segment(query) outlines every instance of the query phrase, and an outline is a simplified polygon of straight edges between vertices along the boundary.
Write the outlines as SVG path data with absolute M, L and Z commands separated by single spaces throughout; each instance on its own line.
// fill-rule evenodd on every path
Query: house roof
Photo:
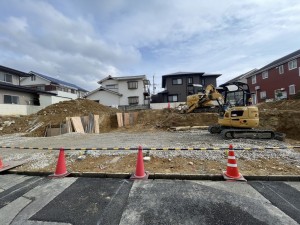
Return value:
M 55 95 L 57 95 L 57 94 L 44 91 L 37 90 L 23 86 L 10 84 L 11 83 L 1 82 L 0 83 L 0 88 L 2 89 L 16 91 L 28 93 L 37 94 Z
M 199 75 L 203 77 L 218 77 L 222 75 L 220 74 L 211 74 L 203 72 L 178 72 L 174 73 L 168 74 L 162 76 L 162 87 L 164 88 L 166 84 L 166 78 L 168 77 L 179 76 L 183 77 L 184 76 Z
M 20 77 L 30 77 L 30 74 L 17 70 L 7 67 L 0 65 L 0 71 L 3 71 L 11 74 L 18 75 Z
M 38 73 L 33 71 L 30 71 L 29 73 L 44 79 L 49 81 L 55 84 L 62 85 L 60 86 L 65 86 L 76 89 L 80 91 L 82 91 L 86 92 L 88 91 L 78 86 L 61 80 L 50 77 L 43 74 Z
M 258 70 L 259 69 L 254 68 L 256 69 L 253 69 L 249 71 L 234 78 L 224 83 L 224 84 L 239 80 L 245 78 L 249 77 L 250 76 Z
M 264 71 L 275 67 L 283 64 L 289 61 L 300 57 L 300 49 L 296 51 L 291 53 L 276 60 L 259 69 L 260 70 L 256 71 L 256 74 Z
M 99 91 L 104 91 L 120 96 L 121 96 L 123 95 L 119 93 L 103 87 L 102 86 L 88 93 L 83 97 L 85 97 L 89 96 Z
M 130 76 L 114 77 L 110 75 L 101 80 L 96 83 L 101 84 L 105 81 L 110 79 L 115 80 L 137 80 L 141 79 L 144 80 L 146 79 L 146 75 L 142 75 Z

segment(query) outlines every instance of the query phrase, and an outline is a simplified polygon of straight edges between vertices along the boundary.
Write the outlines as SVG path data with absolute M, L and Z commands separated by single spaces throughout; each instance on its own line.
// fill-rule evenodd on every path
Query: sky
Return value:
M 178 72 L 201 72 L 222 74 L 217 80 L 218 85 L 255 68 L 259 69 L 265 65 L 296 50 L 300 49 L 300 0 L 184 0 L 62 0 L 0 0 L 0 65 L 27 72 L 33 71 L 75 84 L 89 91 L 93 90 L 99 87 L 98 81 L 110 75 L 115 76 L 124 76 L 145 75 L 156 88 L 155 92 L 161 91 L 161 75 Z

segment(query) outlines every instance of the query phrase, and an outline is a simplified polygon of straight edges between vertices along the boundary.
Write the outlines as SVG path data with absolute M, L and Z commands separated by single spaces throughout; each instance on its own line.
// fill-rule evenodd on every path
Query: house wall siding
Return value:
M 200 75 L 187 75 L 181 76 L 177 75 L 175 76 L 166 77 L 166 83 L 165 87 L 168 91 L 168 95 L 177 95 L 178 97 L 178 102 L 186 102 L 186 99 L 189 94 L 188 87 L 188 78 L 192 76 L 193 80 L 192 84 L 199 84 L 204 85 L 204 89 L 207 85 L 212 84 L 216 87 L 216 77 L 204 77 L 199 74 Z M 182 84 L 177 85 L 173 85 L 173 79 L 182 79 Z M 163 100 L 165 102 L 169 101 L 167 95 L 164 95 Z
M 131 80 L 134 81 L 138 81 L 138 88 L 136 89 L 128 89 L 128 80 L 125 81 L 121 80 L 123 81 L 119 81 L 118 87 L 119 85 L 119 90 L 118 92 L 122 95 L 120 99 L 120 105 L 127 105 L 129 104 L 128 99 L 128 97 L 138 96 L 139 98 L 139 105 L 143 105 L 144 103 L 144 94 L 143 96 L 144 87 L 143 80 Z
M 282 64 L 284 68 L 284 72 L 283 74 L 279 74 L 279 69 L 275 67 L 268 70 L 268 78 L 264 79 L 262 79 L 262 72 L 258 73 L 256 73 L 256 83 L 252 85 L 252 77 L 247 78 L 247 82 L 251 91 L 251 92 L 256 93 L 257 97 L 257 102 L 261 102 L 265 100 L 260 98 L 260 92 L 265 91 L 266 91 L 266 99 L 271 99 L 275 98 L 275 90 L 283 88 L 287 92 L 287 96 L 288 98 L 292 96 L 293 95 L 289 95 L 289 86 L 291 85 L 295 85 L 295 92 L 297 93 L 300 89 L 300 77 L 299 73 L 300 63 L 300 58 L 298 58 L 297 61 L 297 68 L 290 70 L 288 68 L 288 63 L 286 63 Z M 260 86 L 260 89 L 256 91 L 255 88 L 256 86 Z
M 114 94 L 111 93 L 103 90 L 100 90 L 88 96 L 87 95 L 87 99 L 95 101 L 99 101 L 99 103 L 108 106 L 112 106 L 121 105 L 119 104 L 120 100 L 120 97 L 118 95 Z
M 36 75 L 36 79 L 33 81 L 32 82 L 31 77 L 27 77 L 22 79 L 21 81 L 21 85 L 28 86 L 43 85 L 50 85 L 50 82 L 37 76 Z
M 19 80 L 19 76 L 9 73 L 1 71 L 0 70 L 0 74 L 4 74 L 2 75 L 7 74 L 13 75 L 12 76 L 12 83 L 8 83 L 10 84 L 19 85 L 20 84 Z
M 19 96 L 19 105 L 29 105 L 29 101 L 33 100 L 36 96 L 37 99 L 37 96 L 33 94 L 20 92 L 7 90 L 1 90 L 0 88 L 0 104 L 4 104 L 4 100 L 4 95 Z M 6 105 L 11 105 L 9 104 L 5 104 Z

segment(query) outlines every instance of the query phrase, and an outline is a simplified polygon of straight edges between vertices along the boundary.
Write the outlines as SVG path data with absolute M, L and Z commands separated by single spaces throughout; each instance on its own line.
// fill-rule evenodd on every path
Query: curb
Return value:
M 220 181 L 224 181 L 223 175 L 213 174 L 181 174 L 159 173 L 154 173 L 149 175 L 149 179 L 160 179 L 183 180 L 201 180 Z M 68 177 L 79 177 L 102 178 L 110 178 L 129 179 L 132 174 L 130 173 L 107 173 L 85 172 L 71 172 Z M 249 181 L 300 181 L 300 175 L 266 175 L 268 176 L 251 175 L 247 176 L 247 175 L 243 177 Z M 22 171 L 10 170 L 5 172 L 8 174 L 12 174 L 32 176 L 48 176 L 52 174 L 51 172 L 44 172 Z

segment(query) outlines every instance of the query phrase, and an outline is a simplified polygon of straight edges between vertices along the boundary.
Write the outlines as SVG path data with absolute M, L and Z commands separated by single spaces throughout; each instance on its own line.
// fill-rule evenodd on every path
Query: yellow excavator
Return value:
M 204 91 L 202 91 L 202 85 L 193 84 L 195 91 L 199 93 L 187 96 L 187 99 L 186 104 L 179 105 L 177 108 L 178 109 L 180 113 L 188 113 L 207 112 L 219 112 L 219 106 L 220 104 L 224 104 L 224 100 L 222 94 L 218 92 L 216 88 L 212 85 L 208 85 Z M 197 91 L 195 90 L 198 89 Z
M 264 139 L 276 139 L 282 141 L 284 140 L 284 134 L 275 132 L 271 130 L 264 130 L 256 129 L 259 125 L 259 111 L 257 107 L 252 104 L 251 94 L 248 85 L 244 83 L 240 82 L 231 82 L 220 86 L 223 99 L 223 103 L 219 101 L 220 97 L 220 92 L 213 88 L 211 88 L 211 93 L 205 97 L 207 101 L 216 100 L 219 104 L 219 109 L 218 124 L 210 126 L 208 130 L 213 134 L 221 134 L 223 138 L 228 139 L 241 138 Z

